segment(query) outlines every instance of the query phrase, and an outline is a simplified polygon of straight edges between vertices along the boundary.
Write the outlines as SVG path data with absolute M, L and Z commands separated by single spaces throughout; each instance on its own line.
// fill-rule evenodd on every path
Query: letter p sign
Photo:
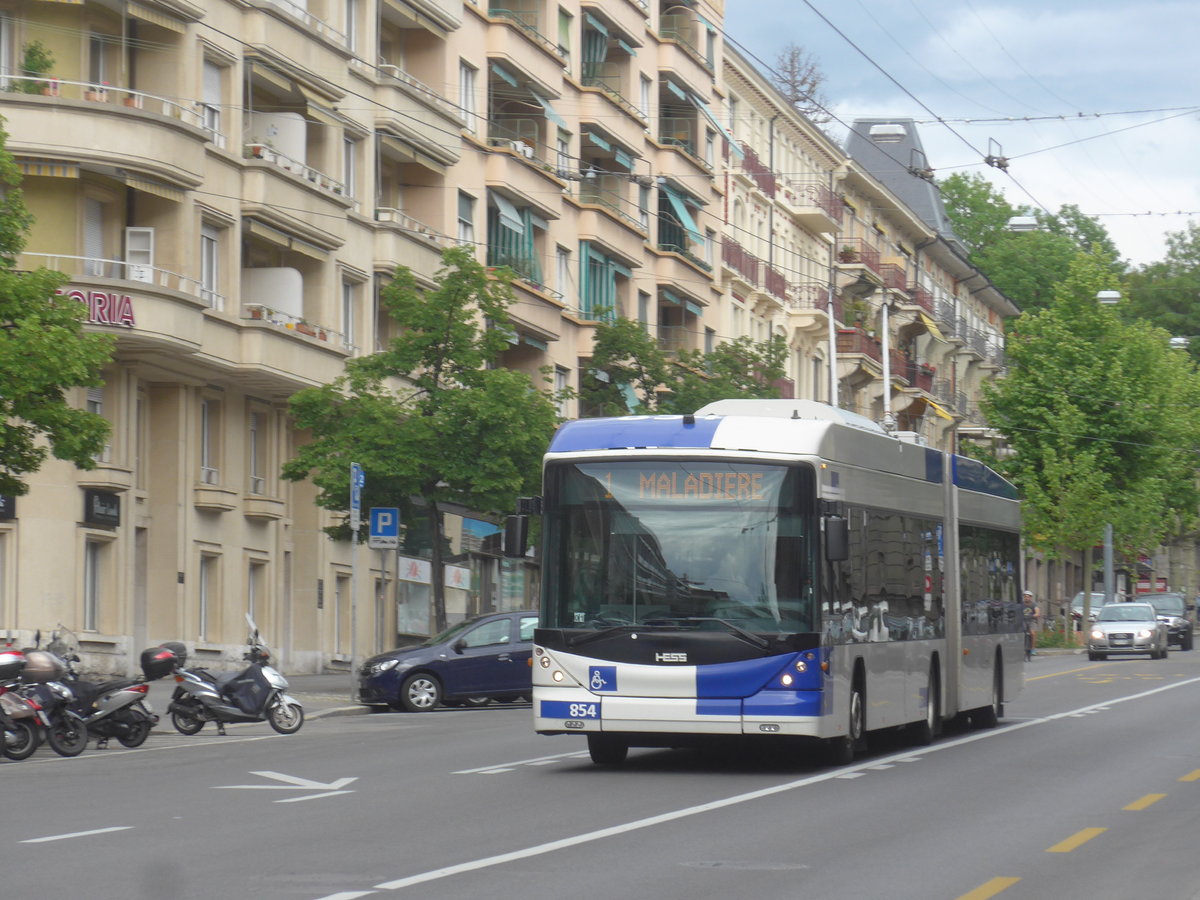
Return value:
M 368 546 L 373 549 L 396 549 L 399 544 L 399 527 L 400 523 L 398 508 L 371 508 L 369 512 L 369 527 Z

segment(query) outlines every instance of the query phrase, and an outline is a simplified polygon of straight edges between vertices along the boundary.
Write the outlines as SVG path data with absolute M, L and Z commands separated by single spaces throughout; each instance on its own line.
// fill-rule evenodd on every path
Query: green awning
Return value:
M 607 28 L 604 24 L 589 13 L 585 12 L 584 14 L 585 20 L 591 27 L 602 34 L 607 37 L 609 32 Z
M 680 99 L 686 101 L 689 99 L 689 93 L 675 84 L 674 82 L 668 79 L 665 83 L 668 89 Z
M 513 87 L 518 87 L 519 83 L 515 77 L 505 69 L 495 62 L 491 62 L 491 67 L 492 71 Z
M 531 88 L 530 92 L 543 108 L 547 118 L 551 121 L 558 127 L 564 130 L 570 130 L 568 123 L 562 116 L 557 113 L 548 100 L 535 90 Z
M 689 300 L 685 300 L 684 303 L 686 310 L 699 318 L 702 314 L 702 308 L 700 305 Z
M 705 118 L 721 133 L 734 153 L 740 158 L 744 157 L 744 151 L 725 127 L 719 123 L 709 106 L 694 93 L 689 93 L 688 98 L 700 111 Z
M 617 42 L 620 48 L 626 52 L 629 56 L 636 56 L 636 49 L 624 40 L 618 37 Z
M 678 296 L 668 289 L 663 288 L 661 291 L 663 298 L 674 305 L 679 306 L 683 306 L 683 301 Z
M 696 243 L 704 243 L 704 238 L 687 207 L 685 199 L 681 194 L 664 182 L 659 188 L 666 194 L 680 224 L 687 232 L 690 239 Z
M 525 232 L 525 227 L 523 217 L 512 202 L 502 195 L 493 192 L 490 196 L 498 211 L 501 224 L 509 230 L 522 236 Z
M 592 131 L 586 131 L 585 133 L 591 143 L 592 143 L 606 151 L 611 151 L 612 147 L 610 142 L 598 135 Z
M 614 160 L 617 165 L 629 171 L 632 167 L 633 158 L 627 153 L 619 148 L 614 148 Z

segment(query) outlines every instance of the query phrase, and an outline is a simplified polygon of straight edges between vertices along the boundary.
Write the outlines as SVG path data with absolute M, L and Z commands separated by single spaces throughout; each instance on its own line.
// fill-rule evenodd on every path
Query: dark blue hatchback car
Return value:
M 481 705 L 492 699 L 510 701 L 531 696 L 532 637 L 539 617 L 536 611 L 514 611 L 484 615 L 453 626 L 426 641 L 388 651 L 368 659 L 359 671 L 357 700 L 365 705 L 417 712 L 433 710 L 439 705 Z

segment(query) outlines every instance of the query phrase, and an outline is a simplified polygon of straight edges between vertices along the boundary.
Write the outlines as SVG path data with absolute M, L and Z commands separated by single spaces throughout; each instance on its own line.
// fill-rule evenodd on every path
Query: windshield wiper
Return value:
M 641 629 L 640 625 L 631 623 L 618 625 L 566 639 L 567 646 L 574 647 L 606 638 L 613 635 Z
M 645 625 L 667 624 L 685 622 L 689 623 L 716 622 L 728 629 L 733 635 L 758 648 L 764 650 L 770 648 L 770 643 L 765 639 L 745 630 L 725 619 L 717 617 L 689 616 L 671 616 L 669 617 L 658 617 L 646 621 Z

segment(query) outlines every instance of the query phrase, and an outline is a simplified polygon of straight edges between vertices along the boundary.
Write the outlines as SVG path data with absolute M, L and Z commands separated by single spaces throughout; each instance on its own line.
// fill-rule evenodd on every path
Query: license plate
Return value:
M 601 703 L 597 701 L 541 701 L 540 714 L 542 718 L 563 719 L 601 719 Z

